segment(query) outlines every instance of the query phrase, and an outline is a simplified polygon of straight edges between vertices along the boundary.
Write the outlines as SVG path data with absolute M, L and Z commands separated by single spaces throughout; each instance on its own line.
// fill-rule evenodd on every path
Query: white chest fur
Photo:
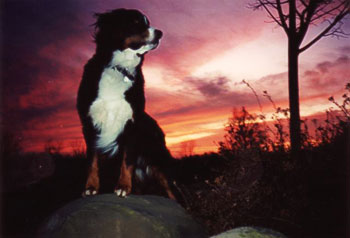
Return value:
M 97 97 L 90 107 L 89 112 L 94 126 L 99 132 L 96 143 L 96 146 L 104 152 L 111 152 L 111 154 L 115 154 L 118 150 L 118 145 L 116 142 L 117 137 L 122 133 L 127 122 L 127 121 L 132 119 L 133 113 L 131 106 L 125 99 L 125 92 L 132 86 L 133 82 L 118 71 L 112 68 L 116 65 L 119 65 L 127 69 L 131 74 L 135 74 L 135 67 L 140 63 L 140 59 L 136 55 L 125 50 L 123 51 L 118 51 L 114 52 L 111 62 L 104 70 L 101 76 L 98 89 L 98 95 Z

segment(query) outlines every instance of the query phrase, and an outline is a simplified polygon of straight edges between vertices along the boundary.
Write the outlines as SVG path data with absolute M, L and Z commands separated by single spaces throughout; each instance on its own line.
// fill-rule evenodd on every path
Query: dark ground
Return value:
M 178 193 L 182 195 L 181 204 L 200 222 L 205 226 L 210 234 L 216 234 L 235 227 L 247 225 L 252 226 L 261 226 L 274 229 L 283 233 L 289 237 L 307 238 L 311 237 L 328 238 L 346 237 L 346 230 L 347 198 L 346 180 L 348 164 L 346 140 L 344 138 L 331 145 L 316 148 L 311 151 L 304 151 L 297 161 L 292 161 L 288 153 L 269 153 L 257 155 L 253 152 L 248 152 L 228 159 L 215 154 L 188 157 L 178 161 L 174 171 L 178 175 L 177 182 Z M 4 232 L 4 237 L 33 237 L 38 226 L 54 211 L 73 200 L 79 198 L 85 181 L 86 159 L 82 156 L 65 156 L 58 154 L 34 154 L 30 155 L 18 155 L 4 160 L 4 179 L 2 225 Z M 106 161 L 104 167 L 104 192 L 111 192 L 116 175 L 112 171 L 111 161 Z

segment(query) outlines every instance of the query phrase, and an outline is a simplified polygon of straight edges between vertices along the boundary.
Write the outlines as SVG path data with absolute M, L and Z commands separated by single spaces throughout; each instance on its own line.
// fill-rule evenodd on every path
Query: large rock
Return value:
M 170 238 L 177 237 L 181 238 L 186 237 L 207 237 L 202 227 L 197 224 L 190 216 L 186 214 L 185 210 L 172 200 L 154 196 L 130 196 L 126 198 L 119 198 L 113 194 L 104 194 L 81 199 L 74 201 L 55 212 L 41 228 L 38 233 L 38 237 L 63 238 L 78 237 L 109 238 L 107 237 L 144 238 L 165 237 Z
M 287 238 L 286 236 L 280 233 L 270 229 L 257 227 L 240 227 L 222 233 L 211 237 L 212 238 Z

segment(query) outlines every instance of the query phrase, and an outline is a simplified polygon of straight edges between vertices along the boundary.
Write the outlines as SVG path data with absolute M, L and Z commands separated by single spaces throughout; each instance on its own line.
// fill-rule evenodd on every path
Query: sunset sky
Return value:
M 121 8 L 137 8 L 149 17 L 151 25 L 162 30 L 164 35 L 160 45 L 157 49 L 147 54 L 143 69 L 146 82 L 146 109 L 159 123 L 166 134 L 166 141 L 174 156 L 182 156 L 184 148 L 183 142 L 189 141 L 197 154 L 217 150 L 216 142 L 223 140 L 224 126 L 234 107 L 246 106 L 250 112 L 259 111 L 256 99 L 248 87 L 241 83 L 244 78 L 259 94 L 265 114 L 272 111 L 271 105 L 262 95 L 262 91 L 267 90 L 277 105 L 288 108 L 287 71 L 287 40 L 285 34 L 281 28 L 272 23 L 264 11 L 254 11 L 246 6 L 254 0 L 176 0 L 102 0 L 4 0 L 2 8 L 3 40 L 2 66 L 3 100 L 2 112 L 4 127 L 18 136 L 25 151 L 42 151 L 48 140 L 62 142 L 64 152 L 69 152 L 82 138 L 80 123 L 75 107 L 76 95 L 84 65 L 94 52 L 95 48 L 92 38 L 94 18 L 92 13 Z M 324 38 L 311 48 L 303 53 L 300 58 L 300 81 L 301 113 L 303 117 L 323 112 L 332 105 L 326 99 L 332 95 L 340 101 L 345 84 L 350 81 L 350 39 Z M 311 28 L 306 41 L 312 38 L 324 25 Z M 348 18 L 342 28 L 350 33 L 350 21 Z

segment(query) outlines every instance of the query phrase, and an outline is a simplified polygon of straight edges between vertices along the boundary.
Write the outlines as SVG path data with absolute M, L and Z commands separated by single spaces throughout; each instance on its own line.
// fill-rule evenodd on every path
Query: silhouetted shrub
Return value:
M 229 157 L 235 155 L 241 151 L 256 150 L 263 151 L 267 151 L 269 147 L 268 137 L 266 131 L 258 121 L 258 115 L 250 114 L 243 106 L 241 111 L 233 110 L 233 116 L 229 118 L 229 122 L 227 124 L 225 128 L 226 133 L 224 137 L 224 141 L 219 142 L 219 153 L 226 157 Z
M 284 130 L 289 109 L 282 109 L 274 105 L 275 112 L 272 116 L 275 121 L 272 130 L 263 114 L 259 115 L 250 114 L 244 107 L 240 112 L 234 111 L 233 115 L 229 120 L 226 130 L 225 140 L 219 143 L 219 152 L 225 162 L 219 173 L 212 173 L 219 168 L 211 167 L 212 175 L 202 179 L 198 179 L 186 184 L 178 184 L 185 197 L 184 206 L 206 226 L 212 235 L 234 227 L 246 225 L 252 225 L 269 227 L 283 232 L 290 237 L 345 237 L 347 196 L 346 191 L 347 161 L 349 157 L 350 139 L 350 98 L 346 92 L 343 96 L 343 103 L 338 103 L 332 96 L 328 99 L 335 104 L 339 111 L 327 110 L 325 121 L 311 120 L 315 131 L 310 131 L 310 122 L 306 119 L 302 121 L 302 151 L 297 159 L 291 159 L 286 141 L 287 134 Z M 346 84 L 346 90 L 350 91 L 350 84 Z M 266 91 L 265 96 L 269 97 Z

